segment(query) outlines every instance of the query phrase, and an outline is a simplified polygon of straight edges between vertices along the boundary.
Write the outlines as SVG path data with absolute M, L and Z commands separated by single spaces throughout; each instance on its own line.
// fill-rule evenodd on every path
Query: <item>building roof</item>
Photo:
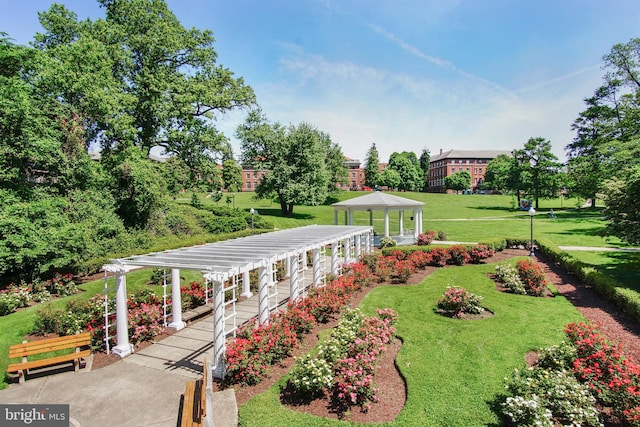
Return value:
M 337 210 L 366 210 L 371 209 L 375 210 L 394 209 L 411 209 L 423 206 L 425 203 L 393 195 L 378 191 L 376 191 L 369 194 L 340 202 L 334 203 L 331 205 Z
M 497 157 L 502 154 L 510 155 L 512 151 L 504 150 L 450 150 L 431 157 L 429 162 L 439 161 L 445 159 L 493 159 Z

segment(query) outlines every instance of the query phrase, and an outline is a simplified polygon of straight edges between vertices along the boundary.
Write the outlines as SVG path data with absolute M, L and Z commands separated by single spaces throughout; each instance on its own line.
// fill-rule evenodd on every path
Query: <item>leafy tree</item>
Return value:
M 471 176 L 469 172 L 465 171 L 461 171 L 445 177 L 444 182 L 446 188 L 453 190 L 457 192 L 470 188 L 471 180 Z
M 629 168 L 624 177 L 615 177 L 605 182 L 605 190 L 604 194 L 605 208 L 603 212 L 605 218 L 608 222 L 606 230 L 609 234 L 614 235 L 631 244 L 640 244 L 640 211 L 638 208 L 638 202 L 640 199 L 640 165 L 636 164 Z
M 243 163 L 251 166 L 256 170 L 266 171 L 256 189 L 256 196 L 264 198 L 275 195 L 279 202 L 283 216 L 292 216 L 295 204 L 316 205 L 323 203 L 328 195 L 329 183 L 334 176 L 326 163 L 329 148 L 339 150 L 337 146 L 330 144 L 328 135 L 324 134 L 308 123 L 302 123 L 297 126 L 291 125 L 286 128 L 277 123 L 270 124 L 261 110 L 257 109 L 250 112 L 244 124 L 237 128 L 236 135 L 241 141 Z
M 64 99 L 94 131 L 87 135 L 87 144 L 98 143 L 102 145 L 105 154 L 112 150 L 126 149 L 127 144 L 133 143 L 147 154 L 155 146 L 162 146 L 166 153 L 177 155 L 198 175 L 211 175 L 211 163 L 230 150 L 229 141 L 213 126 L 215 114 L 250 105 L 255 101 L 254 93 L 240 78 L 236 79 L 231 71 L 216 64 L 217 54 L 213 47 L 214 38 L 211 31 L 184 28 L 162 0 L 98 0 L 106 11 L 106 19 L 78 22 L 76 16 L 62 6 L 54 5 L 39 16 L 45 32 L 36 36 L 36 46 L 66 66 L 60 69 L 60 79 L 71 82 L 77 79 L 72 65 L 65 53 L 76 45 L 86 45 L 89 58 L 111 70 L 109 75 L 98 74 L 96 86 L 105 85 L 108 97 L 96 89 L 81 87 L 76 97 L 74 91 Z M 80 76 L 85 79 L 89 76 L 80 68 Z M 87 105 L 94 105 L 93 109 L 82 108 Z
M 398 189 L 404 191 L 415 191 L 420 188 L 422 188 L 422 172 L 415 153 L 411 152 L 404 152 L 400 153 L 394 152 L 390 157 L 387 169 L 391 169 L 397 171 L 401 178 Z
M 222 169 L 222 174 L 223 186 L 226 190 L 231 192 L 235 192 L 240 190 L 242 186 L 242 169 L 240 165 L 233 159 L 228 159 L 223 162 Z
M 419 161 L 420 168 L 422 171 L 422 177 L 423 183 L 421 191 L 426 192 L 428 187 L 429 177 L 430 153 L 428 149 L 424 148 L 420 156 Z
M 535 201 L 535 208 L 537 209 L 539 205 L 539 198 L 544 197 L 552 198 L 557 196 L 560 182 L 560 168 L 563 166 L 557 162 L 557 158 L 551 151 L 551 142 L 541 137 L 529 139 L 522 149 L 514 151 L 514 158 L 518 161 L 521 174 L 521 181 L 527 194 L 531 195 Z
M 380 184 L 389 188 L 390 189 L 396 189 L 400 186 L 402 179 L 399 172 L 393 169 L 387 168 L 380 176 L 379 180 Z
M 364 172 L 365 174 L 365 185 L 373 188 L 380 185 L 380 166 L 379 155 L 375 143 L 373 143 L 366 155 Z

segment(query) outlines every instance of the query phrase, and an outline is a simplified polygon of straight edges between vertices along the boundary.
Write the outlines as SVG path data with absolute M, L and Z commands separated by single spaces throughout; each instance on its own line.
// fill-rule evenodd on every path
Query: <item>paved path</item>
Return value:
M 12 384 L 4 390 L 0 390 L 0 403 L 45 404 L 70 404 L 71 426 L 95 427 L 110 426 L 152 427 L 159 426 L 175 427 L 177 423 L 181 396 L 188 380 L 200 377 L 205 357 L 209 361 L 213 360 L 212 342 L 213 338 L 213 317 L 209 315 L 190 324 L 185 328 L 127 357 L 101 369 L 92 370 L 90 358 L 86 367 L 78 372 L 62 372 L 29 379 L 23 384 Z M 230 389 L 217 393 L 209 393 L 207 426 L 230 427 L 237 425 L 237 410 L 234 392 Z M 252 320 L 258 313 L 258 297 L 254 296 L 236 303 L 236 323 L 240 325 Z M 286 302 L 289 296 L 289 280 L 285 279 L 277 284 L 277 301 L 275 295 L 270 303 L 275 307 Z M 308 269 L 299 278 L 304 287 L 310 286 L 312 279 L 312 270 Z M 322 263 L 323 269 L 330 267 L 330 263 Z M 230 308 L 226 308 L 226 315 L 230 315 Z

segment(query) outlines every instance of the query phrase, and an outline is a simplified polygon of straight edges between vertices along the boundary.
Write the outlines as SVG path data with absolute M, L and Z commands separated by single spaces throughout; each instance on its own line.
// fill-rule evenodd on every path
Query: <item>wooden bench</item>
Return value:
M 183 397 L 180 420 L 180 427 L 192 427 L 204 425 L 204 418 L 206 414 L 206 398 L 207 376 L 207 364 L 205 359 L 203 366 L 203 376 L 201 379 L 188 381 L 185 386 L 185 390 Z
M 26 375 L 30 369 L 54 365 L 65 362 L 73 361 L 75 371 L 79 370 L 81 359 L 88 357 L 92 353 L 89 348 L 91 341 L 90 332 L 78 334 L 34 341 L 24 341 L 20 344 L 12 345 L 9 349 L 9 359 L 22 357 L 22 362 L 18 363 L 8 364 L 7 373 L 13 373 L 17 372 L 19 377 L 19 383 L 24 383 Z M 75 352 L 36 360 L 28 360 L 29 356 L 43 353 L 69 349 L 75 348 Z

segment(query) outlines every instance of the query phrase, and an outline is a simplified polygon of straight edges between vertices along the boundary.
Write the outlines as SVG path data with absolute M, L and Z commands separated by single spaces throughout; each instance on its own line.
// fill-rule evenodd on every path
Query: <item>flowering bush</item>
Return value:
M 516 268 L 518 271 L 518 275 L 523 284 L 527 294 L 535 296 L 542 296 L 547 290 L 547 282 L 542 265 L 527 258 L 517 261 Z
M 396 260 L 396 258 L 389 256 L 383 256 L 378 259 L 378 263 L 375 269 L 375 275 L 378 282 L 381 283 L 387 281 L 391 276 Z
M 469 261 L 470 257 L 467 250 L 464 246 L 458 245 L 452 245 L 447 250 L 449 256 L 447 262 L 447 263 L 460 266 L 464 264 Z
M 503 406 L 504 413 L 517 425 L 538 425 L 534 423 L 540 421 L 543 425 L 555 425 L 547 421 L 551 419 L 559 425 L 586 426 L 599 426 L 598 412 L 595 406 L 595 400 L 586 385 L 579 383 L 570 371 L 545 369 L 537 366 L 523 370 L 515 369 L 508 380 L 506 388 L 514 397 L 508 399 Z M 532 401 L 536 401 L 536 405 L 531 405 Z
M 447 249 L 440 247 L 434 247 L 430 252 L 431 261 L 429 265 L 440 267 L 444 267 L 448 263 L 449 255 Z
M 15 293 L 4 290 L 0 292 L 0 316 L 4 316 L 12 313 L 18 308 L 22 307 L 22 300 L 20 296 Z
M 181 286 L 181 300 L 182 308 L 187 310 L 201 306 L 205 304 L 206 298 L 205 292 L 205 288 L 204 284 L 198 281 L 192 281 L 186 286 Z
M 523 295 L 527 293 L 523 283 L 520 279 L 517 269 L 509 264 L 505 263 L 496 265 L 495 270 L 496 277 L 498 281 L 502 282 L 505 288 L 514 293 Z
M 437 304 L 438 309 L 446 315 L 456 318 L 462 317 L 464 313 L 475 314 L 481 313 L 484 309 L 480 304 L 483 299 L 482 297 L 471 293 L 465 289 L 460 287 L 447 287 L 447 288 L 444 294 Z
M 476 264 L 480 263 L 480 261 L 488 258 L 494 255 L 494 250 L 489 248 L 487 245 L 479 244 L 472 247 L 469 251 L 469 258 L 470 256 L 469 262 Z
M 416 245 L 420 246 L 427 245 L 431 244 L 433 241 L 435 237 L 435 232 L 431 230 L 428 231 L 424 233 L 419 234 L 416 240 Z
M 393 239 L 389 237 L 384 237 L 382 238 L 381 239 L 379 245 L 380 248 L 393 247 L 397 245 L 397 242 Z
M 586 383 L 595 394 L 599 402 L 606 406 L 610 406 L 616 414 L 632 425 L 640 425 L 640 367 L 624 357 L 621 344 L 610 341 L 604 337 L 597 325 L 582 322 L 567 325 L 565 332 L 570 340 L 576 348 L 577 356 L 573 363 L 573 370 L 578 379 Z
M 343 275 L 353 278 L 354 282 L 359 284 L 363 287 L 369 286 L 373 281 L 373 276 L 371 270 L 368 266 L 361 262 L 357 263 L 354 263 L 343 265 Z
M 411 260 L 397 260 L 394 266 L 394 273 L 393 275 L 396 281 L 400 283 L 407 283 L 407 282 L 411 275 L 415 273 L 415 266 Z
M 130 308 L 128 314 L 128 326 L 130 339 L 133 344 L 153 339 L 163 331 L 162 320 L 162 313 L 161 306 L 157 304 L 140 303 L 138 307 Z
M 78 292 L 78 288 L 73 280 L 73 276 L 69 274 L 62 275 L 57 272 L 54 277 L 45 283 L 46 288 L 51 294 L 55 294 L 61 296 L 68 296 L 73 295 Z
M 416 251 L 410 254 L 409 259 L 414 264 L 416 268 L 421 270 L 426 268 L 431 262 L 431 255 L 430 251 Z
M 297 392 L 303 395 L 315 396 L 324 390 L 329 389 L 333 383 L 334 375 L 331 365 L 325 359 L 312 357 L 308 354 L 298 359 L 295 364 L 290 373 L 290 383 Z
M 542 368 L 552 370 L 573 370 L 573 361 L 575 360 L 577 352 L 575 347 L 571 344 L 565 341 L 564 341 L 557 345 L 538 350 L 538 359 L 536 362 L 536 366 Z

